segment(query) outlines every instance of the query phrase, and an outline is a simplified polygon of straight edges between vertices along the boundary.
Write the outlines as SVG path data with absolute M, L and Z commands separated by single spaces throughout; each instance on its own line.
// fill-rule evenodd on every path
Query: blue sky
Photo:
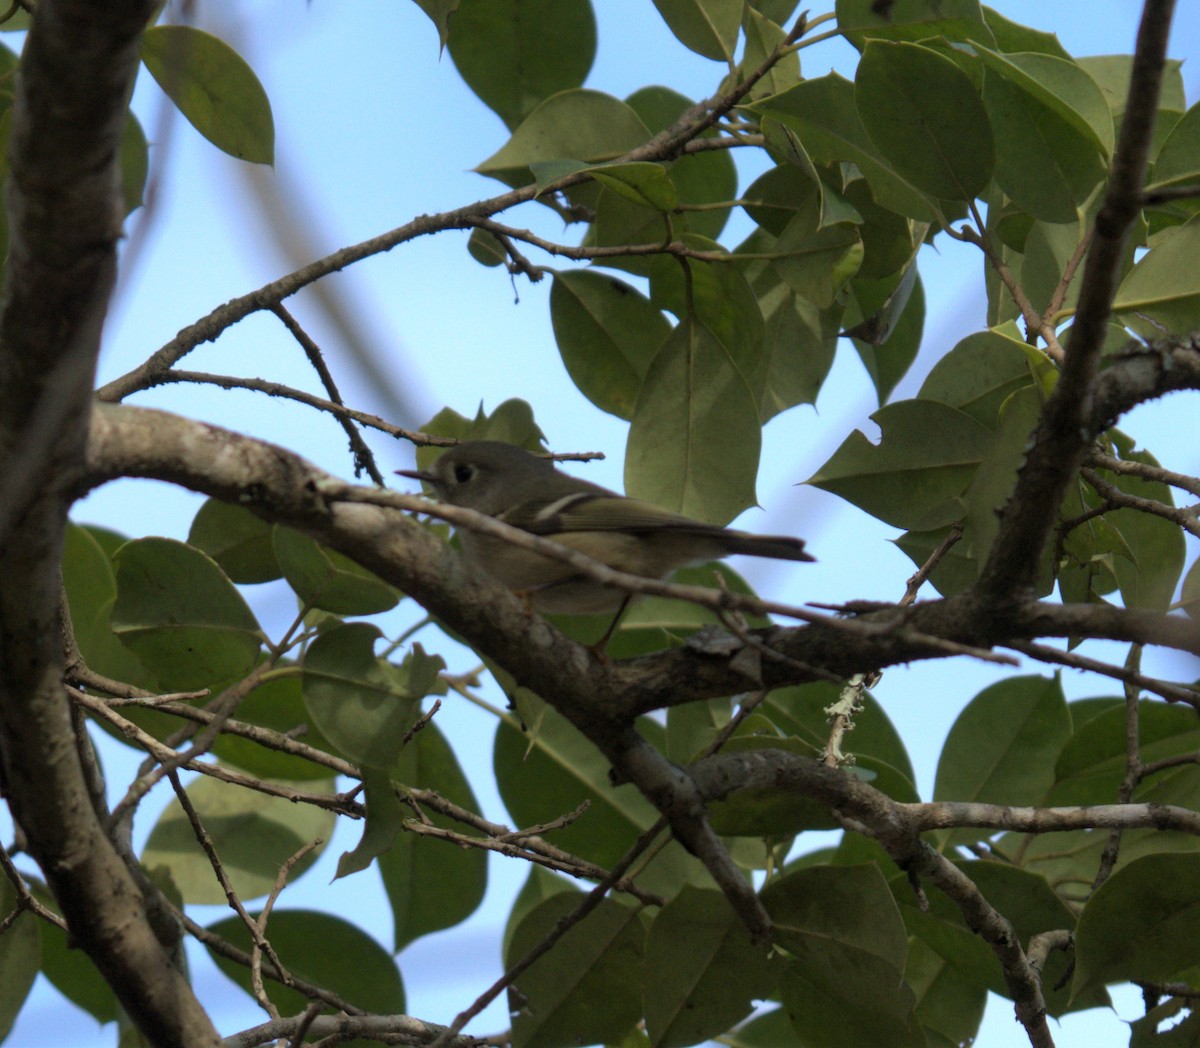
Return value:
M 201 9 L 214 32 L 235 44 L 255 68 L 272 101 L 277 133 L 276 170 L 255 173 L 254 191 L 242 165 L 217 152 L 171 112 L 149 76 L 140 79 L 133 103 L 152 142 L 159 181 L 152 207 L 133 215 L 132 249 L 108 325 L 99 380 L 123 374 L 192 320 L 310 259 L 433 212 L 492 195 L 499 185 L 470 171 L 508 138 L 502 123 L 459 81 L 448 55 L 439 56 L 433 26 L 413 3 L 354 0 L 340 3 L 269 0 Z M 373 383 L 342 361 L 347 335 L 310 291 L 287 305 L 326 350 L 348 403 L 416 426 L 446 404 L 465 414 L 514 396 L 528 400 L 555 450 L 604 450 L 610 458 L 587 467 L 586 477 L 619 489 L 626 424 L 600 412 L 575 391 L 559 361 L 549 322 L 548 283 L 531 285 L 469 259 L 465 233 L 448 233 L 411 243 L 327 280 L 327 288 L 389 379 Z M 875 396 L 853 352 L 844 347 L 818 404 L 784 413 L 765 429 L 759 502 L 739 523 L 748 529 L 805 535 L 820 561 L 815 565 L 738 564 L 763 595 L 791 602 L 899 598 L 913 566 L 890 542 L 895 532 L 823 492 L 800 485 L 855 427 L 869 431 Z M 412 1015 L 446 1023 L 499 973 L 498 929 L 524 870 L 494 862 L 486 907 L 463 927 L 413 944 L 400 958 Z M 676 45 L 648 0 L 599 0 L 599 53 L 587 85 L 620 96 L 649 83 L 663 83 L 694 98 L 712 94 L 722 69 Z M 350 475 L 343 434 L 325 417 L 247 393 L 169 386 L 133 400 L 199 417 L 291 446 L 329 470 Z M 957 662 L 888 672 L 876 693 L 912 751 L 922 794 L 929 796 L 940 744 L 962 703 L 996 676 L 993 668 Z M 932 363 L 959 339 L 985 325 L 978 252 L 942 238 L 920 263 L 929 303 L 922 356 L 895 396 L 912 395 Z M 183 365 L 196 370 L 258 375 L 318 391 L 301 353 L 273 317 L 256 315 L 196 352 Z M 1127 1 L 1051 4 L 997 0 L 995 6 L 1009 18 L 1055 32 L 1074 55 L 1129 51 L 1139 6 Z M 199 498 L 148 482 L 121 482 L 93 494 L 73 516 L 131 533 L 184 537 Z M 331 909 L 378 928 L 381 896 L 373 871 L 330 885 L 333 864 L 358 831 L 348 826 L 285 902 Z M 112 1043 L 113 1035 L 42 987 L 6 1043 L 20 1048 Z M 1139 409 L 1123 426 L 1153 449 L 1176 450 L 1172 468 L 1198 473 L 1195 428 L 1192 402 L 1180 399 Z M 220 993 L 216 1016 L 223 1034 L 261 1021 L 261 1014 L 196 952 L 193 971 L 204 999 Z M 1171 55 L 1184 59 L 1189 102 L 1197 99 L 1200 0 L 1180 2 Z M 438 722 L 463 750 L 490 753 L 491 719 L 449 701 Z M 279 201 L 301 246 L 290 261 L 259 216 L 257 191 Z M 991 1046 L 1025 1043 L 1005 1001 L 992 1001 L 979 1043 Z M 834 68 L 852 76 L 853 51 L 833 42 L 803 52 L 806 76 Z M 1087 1015 L 1070 1018 L 1058 1036 L 1060 1048 L 1095 1044 L 1098 1034 Z M 251 595 L 265 623 L 291 611 L 280 588 Z M 506 220 L 560 235 L 541 208 L 528 206 Z M 1071 673 L 1063 680 L 1070 696 L 1112 693 L 1104 684 Z M 411 452 L 374 439 L 384 469 L 408 466 Z M 109 775 L 117 784 L 133 766 L 123 752 L 105 751 Z M 137 830 L 144 837 L 167 798 L 159 794 L 143 806 Z M 506 1027 L 504 1011 L 493 1007 L 472 1032 Z M 504 819 L 498 800 L 480 789 L 488 814 Z M 1136 999 L 1129 998 L 1121 1014 L 1137 1015 Z M 454 669 L 474 661 L 462 652 Z M 214 907 L 201 921 L 225 915 Z M 1111 1018 L 1097 1028 L 1112 1035 Z

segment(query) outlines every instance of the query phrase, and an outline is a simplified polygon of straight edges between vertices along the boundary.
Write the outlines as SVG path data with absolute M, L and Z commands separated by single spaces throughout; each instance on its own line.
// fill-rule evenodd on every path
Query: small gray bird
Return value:
M 813 561 L 800 538 L 760 536 L 707 524 L 619 494 L 556 470 L 552 462 L 511 444 L 473 440 L 448 449 L 429 470 L 397 470 L 398 474 L 428 483 L 441 501 L 471 509 L 582 552 L 617 570 L 659 580 L 683 565 L 740 554 L 796 561 Z M 623 592 L 578 574 L 569 565 L 461 527 L 459 533 L 464 554 L 514 592 L 525 594 L 537 610 L 553 614 L 588 614 L 620 611 L 629 597 Z

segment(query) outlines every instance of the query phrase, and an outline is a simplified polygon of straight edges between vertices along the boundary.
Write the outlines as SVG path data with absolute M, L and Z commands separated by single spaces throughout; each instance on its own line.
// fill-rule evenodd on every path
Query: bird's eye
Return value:
M 475 467 L 469 464 L 463 463 L 454 465 L 454 478 L 457 483 L 463 484 L 469 481 L 475 475 Z

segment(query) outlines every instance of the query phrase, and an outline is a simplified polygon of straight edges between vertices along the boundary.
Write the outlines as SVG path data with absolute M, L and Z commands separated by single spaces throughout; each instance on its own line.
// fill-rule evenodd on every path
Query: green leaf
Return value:
M 864 250 L 857 226 L 849 224 L 837 224 L 816 228 L 816 214 L 807 210 L 797 214 L 778 237 L 774 250 L 786 256 L 775 260 L 773 264 L 786 283 L 799 294 L 821 308 L 828 308 L 845 285 L 857 272 L 862 262 Z
M 745 33 L 745 45 L 739 69 L 740 74 L 743 78 L 760 68 L 777 46 L 784 42 L 787 34 L 781 25 L 760 13 L 752 4 L 747 3 L 742 14 L 742 27 Z M 778 93 L 795 85 L 801 80 L 799 53 L 793 52 L 783 55 L 752 88 L 749 97 L 756 98 Z
M 1112 308 L 1128 323 L 1130 314 L 1136 313 L 1154 321 L 1160 332 L 1181 334 L 1200 328 L 1200 275 L 1193 263 L 1200 248 L 1200 215 L 1196 215 L 1181 226 L 1165 231 L 1151 250 L 1138 261 L 1119 286 Z
M 382 635 L 376 626 L 366 623 L 343 624 L 321 634 L 305 652 L 302 683 L 305 704 L 322 733 L 351 761 L 374 768 L 392 769 L 403 748 L 405 735 L 418 715 L 417 703 L 435 686 L 437 674 L 445 665 L 440 656 L 428 656 L 417 643 L 400 667 L 374 655 L 374 643 Z
M 281 578 L 272 543 L 272 526 L 241 506 L 210 497 L 203 503 L 192 522 L 187 542 L 209 555 L 235 583 L 259 583 Z
M 675 37 L 689 49 L 707 58 L 731 63 L 742 16 L 743 0 L 654 0 L 655 6 Z
M 1071 721 L 1058 677 L 1021 676 L 1004 679 L 978 693 L 960 713 L 948 735 L 939 758 L 933 799 L 1012 805 L 1038 804 L 1054 781 L 1054 761 L 1071 733 Z M 959 830 L 951 834 L 952 841 L 977 840 L 988 835 L 988 830 Z
M 879 152 L 869 136 L 857 109 L 855 86 L 835 72 L 822 77 L 805 81 L 779 95 L 764 99 L 746 107 L 754 112 L 771 117 L 797 136 L 810 160 L 822 163 L 853 161 L 868 180 L 875 201 L 882 207 L 921 221 L 935 222 L 941 213 L 939 204 L 901 174 Z
M 1123 119 L 1129 91 L 1129 85 L 1133 62 L 1132 54 L 1083 56 L 1075 61 L 1099 86 L 1110 108 L 1114 121 L 1118 123 Z M 1187 110 L 1186 93 L 1181 72 L 1182 61 L 1169 58 L 1164 64 L 1159 100 L 1159 106 L 1163 109 L 1181 112 Z
M 524 918 L 546 899 L 553 895 L 563 893 L 571 893 L 578 899 L 580 892 L 567 877 L 552 872 L 543 866 L 530 862 L 528 874 L 514 901 L 506 922 L 501 954 L 507 956 L 510 950 L 512 933 Z
M 1169 520 L 1134 508 L 1122 508 L 1105 513 L 1105 521 L 1118 532 L 1128 555 L 1116 558 L 1113 570 L 1126 607 L 1142 607 L 1165 611 L 1171 605 L 1186 558 L 1186 544 L 1180 527 Z M 1114 474 L 1099 470 L 1103 478 L 1130 496 L 1150 500 L 1169 507 L 1173 505 L 1171 490 L 1166 484 L 1124 474 Z M 1121 449 L 1122 459 L 1158 467 L 1159 463 L 1150 453 L 1133 451 L 1131 444 Z
M 808 482 L 838 495 L 893 526 L 918 530 L 938 527 L 960 518 L 964 508 L 956 499 L 964 492 L 992 442 L 990 432 L 966 413 L 932 401 L 912 400 L 885 406 L 871 416 L 882 432 L 880 444 L 872 444 L 860 430 L 852 434 Z
M 899 875 L 890 882 L 906 926 L 916 941 L 910 943 L 910 959 L 914 944 L 921 943 L 947 963 L 971 996 L 986 989 L 1006 997 L 1012 997 L 992 948 L 975 932 L 968 928 L 959 907 L 941 892 L 929 893 L 927 909 L 919 905 L 907 876 Z M 1017 941 L 1027 945 L 1032 936 L 1049 930 L 1073 930 L 1076 921 L 1070 909 L 1057 895 L 1046 878 L 1004 862 L 986 861 L 959 861 L 954 865 L 976 885 L 985 899 L 1012 923 Z M 1057 1016 L 1071 1009 L 1068 992 L 1055 987 L 1069 963 L 1063 953 L 1052 954 L 1043 977 L 1049 1012 Z M 1088 1006 L 1104 1003 L 1093 999 Z
M 584 919 L 569 929 L 551 952 L 543 956 L 517 978 L 515 985 L 521 1010 L 514 1012 L 512 1029 L 514 1048 L 537 1048 L 567 1044 L 613 1043 L 630 1031 L 641 1015 L 640 978 L 645 932 L 636 910 L 606 899 Z M 581 893 L 556 893 L 534 908 L 514 929 L 505 958 L 505 968 L 511 967 L 546 937 L 558 922 L 580 905 Z
M 192 125 L 215 146 L 234 157 L 251 162 L 271 165 L 274 160 L 274 127 L 269 100 L 254 72 L 229 45 L 202 30 L 182 25 L 161 25 L 148 28 L 142 38 L 142 59 L 156 81 Z
M 1127 714 L 1123 702 L 1098 714 L 1077 728 L 1061 751 L 1054 769 L 1054 784 L 1044 802 L 1053 805 L 1082 805 L 1112 803 L 1118 797 L 1127 759 Z M 1167 706 L 1156 700 L 1139 702 L 1138 711 L 1139 756 L 1146 764 L 1200 749 L 1200 728 L 1192 711 L 1176 706 Z M 1190 763 L 1165 769 L 1141 782 L 1134 798 L 1143 803 L 1174 804 L 1192 807 L 1200 803 L 1200 769 Z
M 652 597 L 635 602 L 622 618 L 619 628 L 610 641 L 605 653 L 615 660 L 656 652 L 679 643 L 683 637 L 689 636 L 708 624 L 718 624 L 719 620 L 714 612 L 688 601 L 657 597 Z M 671 577 L 671 581 L 681 584 L 724 588 L 731 592 L 752 595 L 753 591 L 741 576 L 722 562 L 712 561 L 680 568 Z M 593 636 L 571 632 L 571 616 L 552 617 L 555 626 L 584 643 L 594 643 L 611 622 L 611 615 L 596 616 L 598 629 Z M 761 628 L 769 625 L 769 620 L 760 616 L 748 615 L 747 620 L 752 628 Z
M 734 256 L 728 255 L 720 245 L 690 233 L 683 238 L 687 246 L 720 255 L 721 261 L 689 259 L 682 265 L 675 259 L 659 259 L 651 268 L 651 301 L 658 307 L 669 310 L 682 320 L 693 320 L 704 326 L 726 352 L 731 362 L 745 377 L 754 374 L 761 358 L 764 324 L 756 297 Z
M 1020 276 L 1021 285 L 1033 307 L 1040 312 L 1046 310 L 1060 285 L 1065 269 L 1086 231 L 1082 223 L 1077 220 L 1059 224 L 1035 221 L 1031 227 L 1025 243 L 1025 253 Z M 1057 324 L 1066 313 L 1073 310 L 1077 301 L 1080 283 L 1077 274 L 1067 290 L 1061 313 L 1053 320 Z
M 509 142 L 475 169 L 513 186 L 529 182 L 529 166 L 537 161 L 568 160 L 603 162 L 621 156 L 650 138 L 649 132 L 633 110 L 624 102 L 598 91 L 582 89 L 573 89 L 560 92 L 539 103 L 514 132 Z
M 850 327 L 845 333 L 854 336 L 853 344 L 876 390 L 879 403 L 883 404 L 915 361 L 922 339 L 925 315 L 924 287 L 914 264 L 898 280 L 891 278 L 879 281 L 856 279 L 851 284 L 853 298 L 845 319 L 851 322 L 855 317 L 865 315 L 866 319 Z
M 363 791 L 367 812 L 360 841 L 353 850 L 344 852 L 339 858 L 334 878 L 335 880 L 361 871 L 369 867 L 372 861 L 389 850 L 401 828 L 406 809 L 393 788 L 389 774 L 376 769 L 364 768 L 362 774 Z
M 1016 205 L 1038 218 L 1052 222 L 1072 222 L 1107 174 L 1107 164 L 1094 135 L 1086 135 L 1017 79 L 1008 79 L 1003 71 L 989 65 L 984 74 L 983 100 L 997 141 L 995 178 L 998 184 Z
M 957 967 L 942 958 L 919 938 L 913 937 L 910 941 L 904 978 L 916 996 L 916 1014 L 931 1047 L 943 1045 L 947 1048 L 973 1043 L 978 1032 L 987 1000 L 987 991 L 969 980 Z
M 1039 389 L 1030 384 L 1013 391 L 1001 406 L 994 440 L 962 498 L 966 511 L 963 517 L 962 553 L 969 553 L 975 563 L 976 573 L 986 560 L 999 530 L 999 514 L 1011 496 L 1019 469 L 1026 457 L 1031 435 L 1040 421 L 1044 399 Z M 1051 560 L 1052 551 L 1048 548 L 1041 551 L 1036 586 L 1038 594 L 1048 593 L 1053 584 Z
M 929 194 L 948 200 L 972 200 L 983 191 L 992 173 L 995 160 L 992 134 L 986 111 L 969 77 L 948 58 L 917 44 L 871 41 L 866 45 L 856 74 L 855 99 L 862 122 L 876 147 L 901 175 Z
M 400 601 L 401 594 L 374 574 L 338 552 L 319 545 L 316 541 L 291 528 L 276 526 L 273 533 L 273 551 L 281 571 L 305 608 L 316 608 L 340 615 L 370 615 L 390 610 Z
M 965 412 L 978 422 L 993 430 L 998 426 L 1001 406 L 1011 394 L 1031 383 L 1030 368 L 1024 343 L 1015 337 L 1015 333 L 1002 328 L 970 334 L 961 340 L 933 366 L 918 394 L 919 398 L 937 401 Z
M 257 685 L 238 705 L 235 715 L 236 720 L 280 733 L 291 733 L 302 728 L 301 741 L 309 746 L 332 753 L 334 748 L 314 724 L 304 704 L 300 678 L 295 675 L 269 677 Z M 333 769 L 301 757 L 276 750 L 240 735 L 222 733 L 214 740 L 213 751 L 220 759 L 262 778 L 293 780 L 315 780 L 332 778 L 336 774 Z
M 550 294 L 551 319 L 562 359 L 577 387 L 599 408 L 624 419 L 631 419 L 646 370 L 672 328 L 660 311 L 638 291 L 616 278 L 590 270 L 571 270 L 555 273 Z
M 626 453 L 625 482 L 628 495 L 643 498 L 693 518 L 724 524 L 755 503 L 755 487 L 761 439 L 757 406 L 743 376 L 719 341 L 706 327 L 689 319 L 680 323 L 666 339 L 647 372 L 633 416 Z
M 1100 149 L 1105 157 L 1110 156 L 1116 142 L 1112 114 L 1100 87 L 1079 62 L 1043 53 L 1001 54 L 981 47 L 976 50 L 990 73 L 996 74 L 1049 110 Z
M 399 970 L 389 953 L 372 938 L 346 920 L 332 915 L 304 909 L 287 910 L 275 909 L 269 917 L 265 933 L 284 966 L 299 977 L 326 988 L 366 1012 L 386 1015 L 403 1014 L 407 1008 Z M 301 993 L 270 980 L 263 980 L 268 996 L 284 1016 L 302 1013 L 309 1002 Z M 248 953 L 252 946 L 248 930 L 240 918 L 234 915 L 210 925 L 209 929 Z M 250 968 L 209 951 L 218 968 L 245 991 L 251 993 Z M 366 1042 L 349 1042 L 358 1046 Z
M 133 112 L 127 113 L 121 149 L 121 169 L 122 195 L 125 216 L 143 204 L 143 193 L 148 171 L 148 147 L 143 130 Z
M 4 978 L 0 980 L 0 1041 L 7 1037 L 28 995 L 40 968 L 42 959 L 42 931 L 39 920 L 31 911 L 20 914 L 0 938 L 0 972 L 4 972 Z M 9 917 L 16 906 L 16 894 L 6 876 L 0 883 L 0 914 Z
M 245 901 L 265 894 L 273 887 L 281 865 L 302 847 L 318 839 L 326 842 L 333 830 L 335 816 L 331 811 L 277 797 L 271 797 L 205 776 L 186 785 L 187 793 L 237 895 Z M 222 905 L 227 897 L 197 839 L 189 820 L 176 800 L 162 813 L 149 836 L 140 860 L 149 871 L 164 865 L 187 903 Z M 292 871 L 291 880 L 297 879 L 315 860 L 322 849 L 318 848 L 306 854 Z M 307 792 L 331 792 L 329 785 L 309 782 L 278 784 Z
M 955 41 L 966 40 L 992 43 L 992 35 L 984 20 L 984 14 L 977 0 L 897 0 L 884 8 L 871 0 L 837 0 L 835 6 L 838 28 L 852 45 L 861 50 L 869 39 L 902 40 L 936 40 L 940 37 Z
M 493 764 L 499 791 L 506 807 L 518 826 L 543 824 L 567 814 L 586 799 L 588 808 L 578 819 L 554 832 L 556 845 L 606 867 L 616 862 L 640 832 L 653 824 L 659 813 L 631 787 L 613 787 L 609 780 L 609 764 L 595 746 L 552 709 L 547 709 L 535 737 L 529 738 L 507 722 L 499 723 L 494 743 Z
M 450 16 L 454 14 L 460 4 L 460 0 L 413 0 L 433 22 L 438 31 L 439 39 L 439 49 L 444 48 L 448 40 L 450 32 L 449 22 Z
M 596 51 L 596 28 L 590 0 L 460 0 L 453 14 L 448 51 L 464 81 L 511 129 L 518 125 L 540 101 L 559 91 L 581 86 L 590 70 Z
M 1192 564 L 1184 578 L 1181 593 L 1180 605 L 1187 614 L 1193 619 L 1200 619 L 1200 559 Z
M 984 20 L 994 36 L 996 50 L 1004 53 L 1023 52 L 1038 52 L 1069 60 L 1070 55 L 1053 33 L 1042 31 L 1011 21 L 992 8 L 983 7 Z
M 778 279 L 769 291 L 756 291 L 765 324 L 761 373 L 750 379 L 751 389 L 759 389 L 759 416 L 764 423 L 781 412 L 797 404 L 814 403 L 833 362 L 838 336 L 837 316 L 840 306 L 823 312 Z
M 174 690 L 196 690 L 239 677 L 255 666 L 263 637 L 257 621 L 232 583 L 209 556 L 183 543 L 163 538 L 146 538 L 128 542 L 115 553 L 117 596 L 111 615 L 112 627 L 121 642 L 152 670 L 165 687 Z
M 1200 179 L 1200 102 L 1190 108 L 1171 130 L 1156 158 L 1149 188 L 1182 184 Z
M 1076 934 L 1074 994 L 1078 996 L 1091 985 L 1134 979 L 1164 981 L 1200 962 L 1200 908 L 1194 888 L 1200 876 L 1200 854 L 1146 856 L 1117 871 L 1099 887 L 1083 909 Z
M 524 400 L 512 398 L 503 402 L 488 416 L 481 404 L 474 419 L 468 419 L 449 408 L 443 409 L 420 429 L 430 435 L 454 438 L 459 441 L 476 440 L 494 440 L 518 445 L 532 451 L 545 451 L 545 436 L 535 422 L 531 406 Z M 440 447 L 418 448 L 417 461 L 421 469 L 430 466 L 445 450 Z
M 489 231 L 477 228 L 473 230 L 468 240 L 468 253 L 479 263 L 488 267 L 497 267 L 505 264 L 508 258 L 508 254 L 497 237 Z
M 415 833 L 403 833 L 391 849 L 380 856 L 379 868 L 392 910 L 395 947 L 397 951 L 421 936 L 455 925 L 469 917 L 482 902 L 487 884 L 487 852 L 477 848 L 463 848 L 449 842 L 421 836 Z M 451 747 L 435 722 L 426 725 L 402 754 L 395 776 L 406 785 L 434 791 L 447 800 L 476 813 L 481 808 Z M 474 835 L 472 830 L 422 805 L 422 815 L 435 825 Z
M 745 927 L 720 892 L 687 886 L 656 915 L 645 944 L 642 997 L 645 1003 L 647 1033 L 654 1048 L 693 1045 L 724 1032 L 751 1012 L 754 999 L 766 997 L 773 986 L 773 970 L 765 950 L 752 944 Z
M 772 881 L 762 892 L 762 899 L 775 924 L 777 942 L 787 951 L 780 987 L 783 1002 L 801 1043 L 828 1044 L 828 1031 L 836 1029 L 839 1048 L 875 1048 L 882 1044 L 905 1048 L 925 1045 L 913 1012 L 915 999 L 902 978 L 907 951 L 906 933 L 891 893 L 876 865 L 803 868 Z
M 587 169 L 595 180 L 631 202 L 640 206 L 663 212 L 670 212 L 676 209 L 679 203 L 679 196 L 663 164 L 649 162 L 626 162 L 597 165 Z

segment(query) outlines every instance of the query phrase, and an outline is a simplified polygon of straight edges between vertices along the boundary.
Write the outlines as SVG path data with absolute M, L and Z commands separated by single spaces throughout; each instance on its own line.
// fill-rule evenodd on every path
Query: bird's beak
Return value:
M 414 470 L 394 470 L 396 474 L 413 479 L 432 484 L 436 478 L 434 474 L 430 471 Z

